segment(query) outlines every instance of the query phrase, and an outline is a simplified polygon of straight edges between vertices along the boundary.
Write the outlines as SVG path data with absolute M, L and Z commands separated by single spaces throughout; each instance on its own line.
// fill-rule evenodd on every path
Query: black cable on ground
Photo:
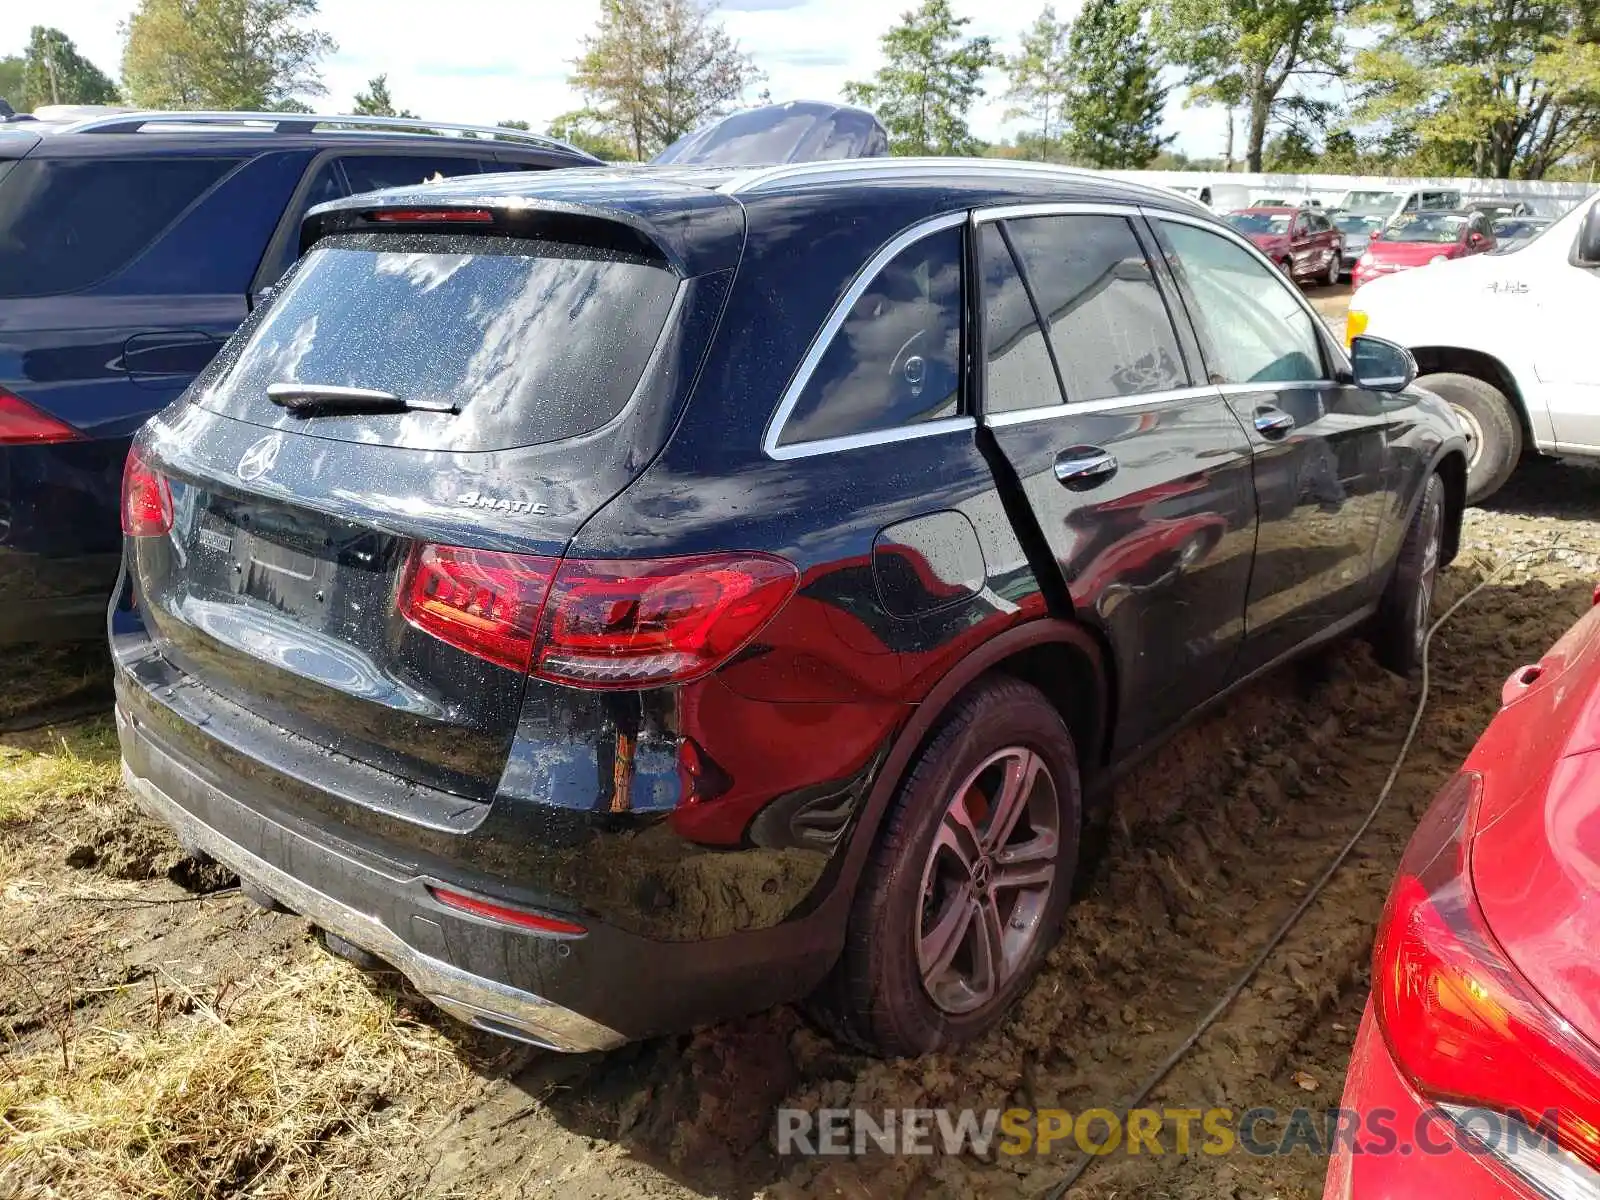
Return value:
M 1434 634 L 1451 619 L 1460 608 L 1523 559 L 1548 554 L 1554 543 L 1536 550 L 1525 551 L 1509 559 L 1453 603 L 1428 630 L 1422 647 L 1422 669 L 1420 695 L 1408 731 L 1382 789 L 1362 822 L 1297 905 L 1257 953 L 1246 968 L 1176 1049 L 1158 1066 L 1119 1111 L 1119 1119 L 1125 1123 L 1130 1111 L 1139 1107 L 1249 985 L 1276 948 L 1284 941 L 1348 858 L 1385 805 L 1413 743 L 1425 712 L 1431 684 L 1429 652 Z M 1046 1200 L 1061 1200 L 1098 1158 L 1085 1154 L 1046 1195 Z

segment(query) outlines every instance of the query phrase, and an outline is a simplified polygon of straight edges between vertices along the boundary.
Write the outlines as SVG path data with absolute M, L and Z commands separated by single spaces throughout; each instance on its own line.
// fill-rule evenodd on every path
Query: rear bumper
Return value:
M 328 845 L 319 844 L 283 826 L 271 823 L 167 759 L 163 773 L 169 786 L 177 780 L 186 797 L 183 803 L 150 779 L 136 773 L 125 758 L 124 778 L 145 812 L 169 826 L 187 849 L 206 853 L 310 922 L 385 960 L 403 974 L 434 1004 L 462 1021 L 560 1051 L 575 1052 L 611 1049 L 628 1041 L 626 1035 L 523 989 L 468 971 L 432 955 L 402 937 L 382 919 L 333 893 L 387 898 L 392 909 L 400 883 Z M 202 813 L 221 824 L 258 830 L 263 840 L 272 842 L 281 860 L 294 863 L 293 875 L 219 831 Z M 425 937 L 440 928 L 434 917 L 413 911 L 409 924 Z M 119 708 L 119 731 L 126 740 L 132 732 L 129 721 Z
M 0 549 L 0 645 L 28 642 L 85 641 L 104 637 L 107 611 L 120 563 L 118 554 L 93 554 L 63 559 L 11 549 Z

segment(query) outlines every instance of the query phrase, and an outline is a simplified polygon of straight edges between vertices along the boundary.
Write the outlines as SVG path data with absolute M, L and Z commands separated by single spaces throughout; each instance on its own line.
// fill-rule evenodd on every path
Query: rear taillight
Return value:
M 42 412 L 21 398 L 0 387 L 0 445 L 49 444 L 83 440 L 84 436 L 80 431 L 61 421 Z
M 534 673 L 545 679 L 586 688 L 634 688 L 686 681 L 715 669 L 744 647 L 786 602 L 798 583 L 798 569 L 783 559 L 759 554 L 731 554 L 648 560 L 567 560 L 562 563 L 547 602 Z
M 166 478 L 151 467 L 137 450 L 131 450 L 126 458 L 122 490 L 121 519 L 123 533 L 133 537 L 153 537 L 166 535 L 173 526 L 173 501 L 170 486 Z
M 442 641 L 491 662 L 525 673 L 530 668 L 537 622 L 558 560 L 546 558 L 423 544 L 412 554 L 399 590 L 399 609 L 407 621 Z
M 1600 1052 L 1551 1009 L 1511 963 L 1488 928 L 1471 887 L 1468 845 L 1482 779 L 1463 771 L 1443 791 L 1407 849 L 1378 934 L 1374 958 L 1373 998 L 1378 1022 L 1396 1066 L 1422 1097 L 1446 1109 L 1486 1109 L 1508 1114 L 1550 1136 L 1590 1167 L 1600 1167 Z
M 798 570 L 784 559 L 758 554 L 725 554 L 642 560 L 565 560 L 426 545 L 414 552 L 401 583 L 398 604 L 405 619 L 439 639 L 492 662 L 570 686 L 595 689 L 647 687 L 686 681 L 714 670 L 745 646 L 785 603 L 798 583 Z

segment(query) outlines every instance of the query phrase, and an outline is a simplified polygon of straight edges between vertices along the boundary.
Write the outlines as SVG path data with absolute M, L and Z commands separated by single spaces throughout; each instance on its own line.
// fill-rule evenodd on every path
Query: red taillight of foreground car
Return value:
M 39 410 L 15 394 L 0 387 L 0 445 L 43 445 L 84 440 L 84 436 L 79 430 Z
M 121 521 L 123 532 L 131 537 L 153 537 L 166 535 L 173 526 L 173 498 L 168 480 L 150 466 L 136 449 L 130 451 L 126 459 L 122 488 Z
M 539 617 L 559 559 L 432 545 L 422 545 L 412 554 L 399 589 L 399 606 L 402 616 L 413 625 L 444 642 L 493 663 L 525 673 L 530 667 Z
M 798 570 L 784 559 L 758 554 L 717 554 L 665 559 L 615 560 L 566 560 L 427 545 L 414 552 L 400 585 L 400 612 L 413 625 L 458 648 L 498 664 L 562 684 L 589 689 L 638 688 L 686 681 L 714 670 L 740 650 L 780 609 L 798 585 Z
M 1547 1005 L 1510 962 L 1487 927 L 1472 890 L 1467 844 L 1482 783 L 1477 774 L 1463 771 L 1446 787 L 1408 847 L 1379 930 L 1374 955 L 1373 999 L 1378 1023 L 1395 1064 L 1421 1097 L 1435 1103 L 1511 1113 L 1530 1125 L 1542 1125 L 1547 1113 L 1555 1113 L 1555 1129 L 1543 1129 L 1591 1167 L 1600 1167 L 1600 1051 L 1581 1037 Z

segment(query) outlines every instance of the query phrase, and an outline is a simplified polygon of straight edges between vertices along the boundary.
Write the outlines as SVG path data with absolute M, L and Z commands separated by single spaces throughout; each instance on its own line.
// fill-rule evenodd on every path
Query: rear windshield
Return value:
M 0 297 L 59 295 L 84 289 L 120 271 L 158 239 L 163 232 L 241 160 L 237 158 L 153 157 L 134 159 L 26 159 L 14 164 L 0 181 Z
M 490 450 L 558 441 L 596 429 L 617 415 L 632 395 L 669 315 L 679 279 L 663 267 L 589 247 L 482 236 L 427 236 L 381 233 L 331 237 L 315 245 L 194 389 L 199 404 L 229 416 L 330 438 L 433 450 Z M 412 402 L 455 404 L 460 411 L 297 417 L 268 400 L 266 388 L 276 382 L 376 389 Z

